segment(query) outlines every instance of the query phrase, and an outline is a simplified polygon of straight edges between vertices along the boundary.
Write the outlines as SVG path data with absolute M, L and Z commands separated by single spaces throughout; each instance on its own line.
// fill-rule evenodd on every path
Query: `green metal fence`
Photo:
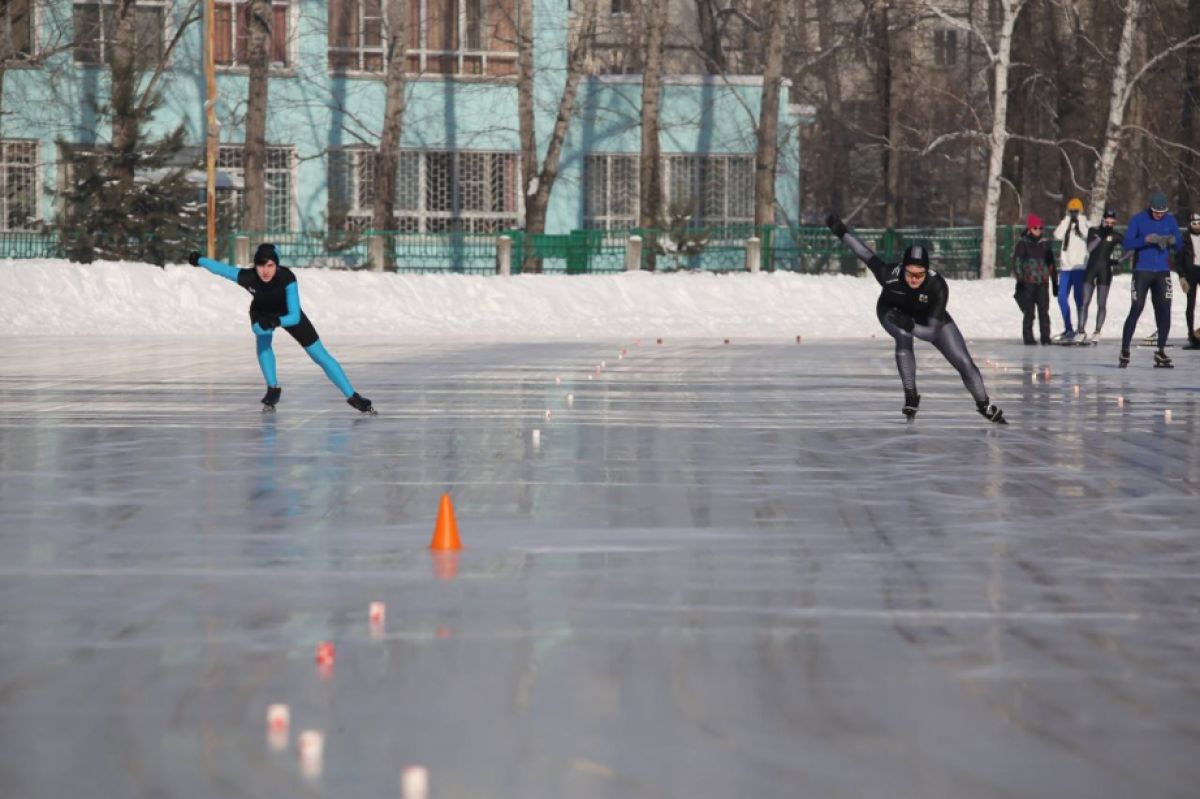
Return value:
M 57 235 L 49 233 L 18 231 L 2 231 L 0 235 L 0 258 L 17 259 L 36 259 L 59 258 L 64 257 Z
M 219 239 L 219 257 L 237 263 L 237 238 L 245 237 L 252 247 L 263 240 L 276 243 L 285 266 L 352 269 L 373 268 L 373 258 L 392 270 L 403 273 L 495 274 L 497 270 L 497 237 L 504 234 L 512 239 L 512 273 L 530 270 L 553 274 L 615 273 L 624 270 L 631 235 L 642 238 L 641 267 L 658 271 L 690 270 L 716 272 L 740 272 L 746 269 L 746 241 L 753 236 L 761 242 L 760 269 L 808 273 L 863 274 L 863 266 L 825 227 L 762 228 L 739 226 L 686 229 L 577 230 L 566 234 L 528 235 L 518 229 L 500 234 L 456 232 L 426 233 L 355 231 L 333 233 L 272 231 L 230 233 Z M 950 277 L 973 278 L 978 276 L 982 243 L 982 228 L 945 228 L 859 229 L 854 232 L 876 250 L 885 261 L 897 261 L 906 246 L 919 241 L 929 248 L 934 267 Z M 65 256 L 54 233 L 0 232 L 0 258 L 60 258 Z M 1010 255 L 1021 229 L 1003 226 L 997 230 L 997 275 L 1007 275 Z

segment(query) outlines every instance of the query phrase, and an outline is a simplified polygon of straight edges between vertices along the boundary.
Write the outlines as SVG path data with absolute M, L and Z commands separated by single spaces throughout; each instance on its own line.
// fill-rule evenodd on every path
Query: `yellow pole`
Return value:
M 217 91 L 215 75 L 215 13 L 214 0 L 204 0 L 204 68 L 207 86 L 206 115 L 207 225 L 207 257 L 216 259 L 216 224 L 217 220 L 216 167 L 219 142 L 219 125 L 216 113 Z

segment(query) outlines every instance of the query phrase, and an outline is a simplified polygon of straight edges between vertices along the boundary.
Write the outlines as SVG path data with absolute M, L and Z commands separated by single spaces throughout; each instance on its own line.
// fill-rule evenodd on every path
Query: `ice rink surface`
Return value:
M 1137 349 L 1129 370 L 1115 369 L 1115 343 L 1084 349 L 974 343 L 990 392 L 1013 423 L 1001 429 L 981 420 L 957 377 L 930 347 L 918 343 L 922 414 L 906 424 L 889 342 L 636 342 L 422 346 L 335 339 L 328 346 L 381 415 L 358 416 L 289 339 L 277 342 L 284 396 L 277 414 L 263 414 L 251 340 L 3 339 L 0 358 L 0 797 L 400 797 L 403 767 L 427 767 L 433 799 L 602 797 L 1195 798 L 1200 780 L 1200 353 L 1172 350 L 1179 369 L 1152 370 L 1150 349 Z M 441 492 L 452 493 L 465 548 L 455 562 L 427 551 Z M 291 706 L 286 749 L 266 735 L 268 704 Z M 300 762 L 296 736 L 307 728 L 324 732 L 324 758 Z M 323 640 L 337 646 L 333 670 L 317 669 L 313 648 Z M 368 623 L 369 602 L 387 602 L 385 625 Z

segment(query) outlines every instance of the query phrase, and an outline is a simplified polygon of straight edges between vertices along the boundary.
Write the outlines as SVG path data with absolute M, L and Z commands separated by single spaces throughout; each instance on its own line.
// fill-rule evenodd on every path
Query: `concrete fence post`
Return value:
M 641 237 L 635 235 L 629 237 L 627 244 L 625 255 L 625 271 L 640 271 L 641 267 L 641 258 L 643 241 Z
M 246 236 L 237 236 L 235 240 L 235 263 L 239 265 L 249 266 L 251 257 L 250 246 L 250 239 Z M 220 257 L 220 252 L 217 257 Z
M 746 269 L 751 273 L 759 273 L 761 268 L 761 240 L 757 237 L 749 237 L 745 243 L 745 255 Z
M 385 237 L 380 235 L 372 235 L 368 237 L 368 260 L 371 271 L 379 272 L 384 270 L 385 266 Z
M 512 238 L 506 235 L 502 235 L 497 238 L 496 244 L 497 252 L 497 271 L 500 276 L 511 276 L 512 248 Z

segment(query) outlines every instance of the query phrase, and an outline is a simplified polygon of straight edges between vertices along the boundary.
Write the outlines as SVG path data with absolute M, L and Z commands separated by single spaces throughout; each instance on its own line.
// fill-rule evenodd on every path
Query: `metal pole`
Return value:
M 216 167 L 219 142 L 219 125 L 216 113 L 217 91 L 215 72 L 215 13 L 214 0 L 204 0 L 204 67 L 207 88 L 206 113 L 206 164 L 207 180 L 206 189 L 207 211 L 207 257 L 216 259 L 216 226 L 217 220 Z

